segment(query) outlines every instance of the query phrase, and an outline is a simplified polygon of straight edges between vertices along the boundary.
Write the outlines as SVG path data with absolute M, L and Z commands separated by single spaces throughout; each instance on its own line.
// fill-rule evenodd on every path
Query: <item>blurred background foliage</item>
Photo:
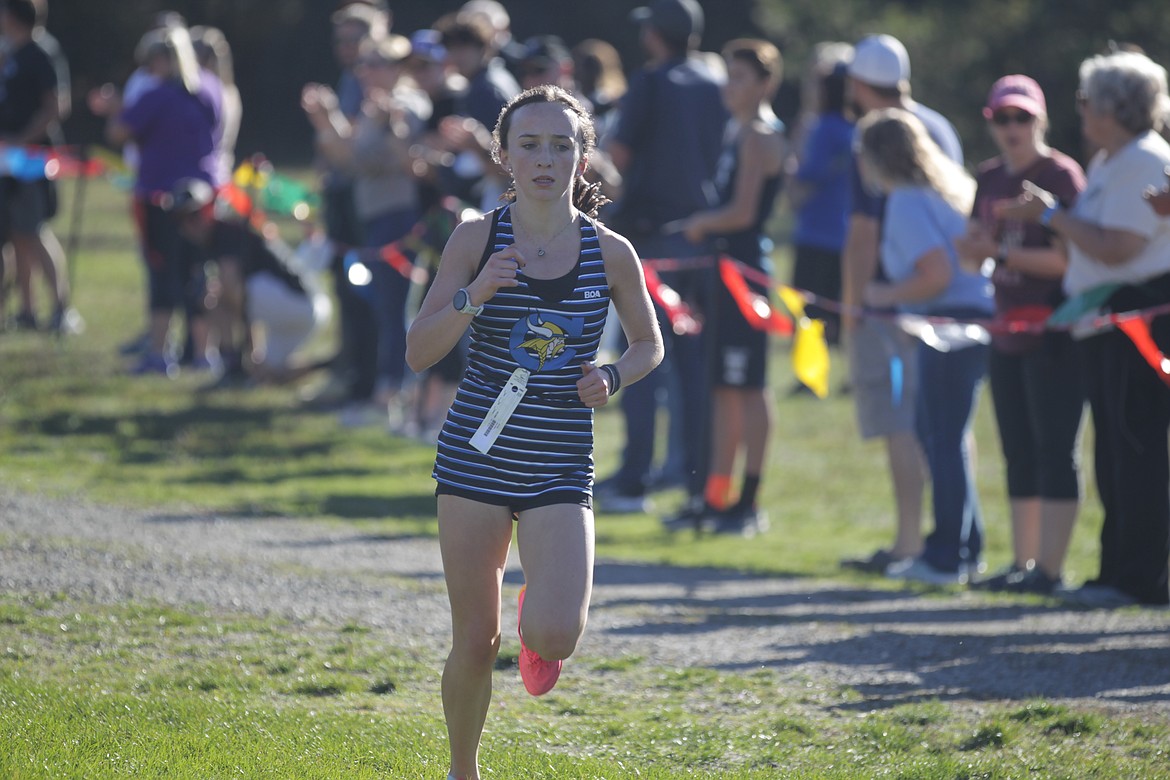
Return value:
M 1170 63 L 1170 13 L 1162 0 L 885 0 L 700 0 L 708 18 L 702 48 L 717 51 L 728 39 L 745 35 L 768 37 L 779 45 L 786 60 L 786 80 L 776 103 L 782 118 L 791 121 L 798 109 L 798 83 L 814 44 L 828 40 L 853 41 L 871 32 L 889 32 L 904 41 L 911 55 L 914 97 L 948 115 L 960 131 L 971 165 L 993 153 L 979 113 L 989 85 L 999 76 L 1018 71 L 1033 76 L 1048 95 L 1052 144 L 1084 161 L 1074 105 L 1078 64 L 1087 56 L 1105 50 L 1111 41 L 1138 45 L 1164 66 Z M 106 81 L 121 82 L 131 72 L 133 47 L 158 10 L 177 10 L 191 23 L 221 27 L 232 45 L 245 111 L 238 152 L 241 156 L 261 151 L 279 164 L 300 165 L 310 160 L 310 131 L 299 109 L 299 91 L 306 81 L 332 82 L 337 74 L 330 47 L 330 18 L 338 0 L 50 0 L 49 29 L 60 39 L 71 62 L 76 106 L 65 132 L 72 143 L 100 141 L 101 125 L 85 110 L 84 91 Z M 589 37 L 605 38 L 618 47 L 629 70 L 641 63 L 636 31 L 627 14 L 640 0 L 590 0 L 570 3 L 545 0 L 505 0 L 517 39 L 545 33 L 559 34 L 570 45 Z M 408 34 L 461 5 L 461 0 L 391 0 L 395 30 Z

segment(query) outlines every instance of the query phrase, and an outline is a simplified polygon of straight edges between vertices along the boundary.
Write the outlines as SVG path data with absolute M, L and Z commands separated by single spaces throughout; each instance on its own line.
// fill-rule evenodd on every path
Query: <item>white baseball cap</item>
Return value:
M 861 40 L 855 47 L 853 57 L 848 67 L 848 74 L 861 82 L 878 87 L 894 87 L 910 78 L 910 67 L 909 58 L 905 48 L 899 40 L 887 34 L 869 36 Z

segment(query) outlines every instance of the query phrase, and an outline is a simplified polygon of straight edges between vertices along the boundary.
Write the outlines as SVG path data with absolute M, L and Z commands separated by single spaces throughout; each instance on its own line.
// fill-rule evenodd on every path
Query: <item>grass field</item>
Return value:
M 97 606 L 70 595 L 1 593 L 0 603 L 0 777 L 140 777 L 439 778 L 446 769 L 437 661 L 388 644 L 361 625 L 308 625 L 144 604 Z M 132 248 L 124 195 L 99 182 L 89 190 L 83 242 L 74 259 L 77 305 L 89 324 L 85 334 L 58 342 L 40 334 L 0 333 L 0 481 L 16 489 L 130 506 L 179 508 L 244 517 L 305 517 L 393 532 L 434 534 L 430 448 L 374 429 L 343 429 L 330 414 L 305 411 L 290 388 L 198 394 L 203 378 L 129 378 L 115 347 L 138 332 L 143 322 L 142 278 Z M 852 778 L 1167 777 L 1168 726 L 1035 701 L 996 706 L 929 701 L 859 712 L 825 706 L 826 696 L 845 702 L 859 697 L 847 688 L 828 692 L 780 685 L 769 670 L 734 675 L 706 669 L 656 669 L 636 659 L 582 659 L 581 685 L 534 701 L 513 682 L 500 682 L 482 762 L 499 778 L 717 778 L 811 777 Z M 734 568 L 777 575 L 840 576 L 835 563 L 842 555 L 868 552 L 891 536 L 891 500 L 880 448 L 857 440 L 848 397 L 786 398 L 791 379 L 781 343 L 773 376 L 780 412 L 763 493 L 774 531 L 754 540 L 669 537 L 650 516 L 601 516 L 597 524 L 601 557 Z M 1007 562 L 1009 543 L 998 443 L 985 397 L 977 421 L 979 477 L 992 567 Z M 1068 574 L 1073 581 L 1093 575 L 1099 512 L 1091 493 L 1070 556 Z M 609 473 L 621 444 L 617 410 L 598 414 L 598 471 Z M 680 501 L 678 493 L 658 497 L 663 510 Z M 328 336 L 312 348 L 328 352 Z

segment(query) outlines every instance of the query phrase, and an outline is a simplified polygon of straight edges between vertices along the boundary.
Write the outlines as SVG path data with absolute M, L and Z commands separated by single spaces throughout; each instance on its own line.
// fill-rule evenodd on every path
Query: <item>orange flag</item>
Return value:
M 1126 318 L 1114 317 L 1115 325 L 1129 337 L 1145 360 L 1158 374 L 1164 383 L 1170 386 L 1170 359 L 1166 358 L 1152 338 L 1147 321 L 1139 316 Z
M 720 277 L 732 296 L 745 319 L 756 329 L 769 331 L 785 336 L 793 335 L 793 326 L 792 321 L 776 312 L 771 306 L 765 297 L 752 291 L 733 260 L 722 256 L 719 260 Z

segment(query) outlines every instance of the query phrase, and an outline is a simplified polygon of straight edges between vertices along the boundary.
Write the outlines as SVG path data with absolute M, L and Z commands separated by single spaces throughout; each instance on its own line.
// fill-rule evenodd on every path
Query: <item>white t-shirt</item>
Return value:
M 1074 243 L 1069 242 L 1069 267 L 1064 279 L 1064 288 L 1069 295 L 1076 295 L 1094 287 L 1110 283 L 1137 283 L 1170 271 L 1170 219 L 1159 217 L 1143 199 L 1143 192 L 1150 186 L 1160 189 L 1166 182 L 1165 168 L 1170 164 L 1170 145 L 1157 133 L 1150 131 L 1135 139 L 1107 159 L 1101 152 L 1096 155 L 1088 167 L 1086 188 L 1079 196 L 1071 212 L 1073 216 L 1105 228 L 1121 230 L 1145 237 L 1149 241 L 1141 253 L 1121 265 L 1106 265 L 1089 256 Z

